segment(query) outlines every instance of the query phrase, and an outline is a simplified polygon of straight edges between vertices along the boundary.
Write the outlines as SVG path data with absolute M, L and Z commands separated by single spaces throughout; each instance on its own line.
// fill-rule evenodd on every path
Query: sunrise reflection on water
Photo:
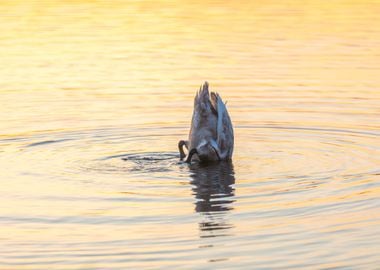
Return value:
M 15 1 L 0 2 L 0 128 L 0 211 L 0 269 L 261 269 L 328 268 L 373 269 L 380 265 L 378 253 L 380 246 L 380 76 L 380 19 L 380 2 L 367 0 L 301 1 L 111 1 Z M 187 137 L 195 92 L 205 79 L 226 101 L 235 127 L 236 144 L 233 162 L 207 166 L 182 164 L 178 162 L 177 141 Z

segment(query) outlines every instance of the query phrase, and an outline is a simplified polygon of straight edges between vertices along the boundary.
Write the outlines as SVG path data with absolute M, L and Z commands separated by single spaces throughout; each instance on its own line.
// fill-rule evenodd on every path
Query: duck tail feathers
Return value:
M 194 100 L 194 108 L 195 108 L 200 111 L 205 112 L 210 110 L 210 102 L 209 85 L 207 81 L 202 85 L 201 84 L 199 91 L 198 91 Z

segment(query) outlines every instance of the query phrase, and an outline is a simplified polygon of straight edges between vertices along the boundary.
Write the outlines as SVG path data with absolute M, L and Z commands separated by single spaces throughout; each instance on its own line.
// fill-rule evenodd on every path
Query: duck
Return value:
M 209 83 L 206 81 L 197 92 L 194 99 L 194 106 L 188 140 L 181 140 L 178 142 L 178 146 L 181 162 L 186 157 L 186 162 L 191 163 L 192 161 L 207 162 L 227 161 L 232 159 L 232 157 L 234 146 L 234 133 L 231 119 L 227 110 L 226 105 L 219 94 L 215 92 L 209 92 Z M 183 148 L 185 147 L 188 151 L 187 158 Z

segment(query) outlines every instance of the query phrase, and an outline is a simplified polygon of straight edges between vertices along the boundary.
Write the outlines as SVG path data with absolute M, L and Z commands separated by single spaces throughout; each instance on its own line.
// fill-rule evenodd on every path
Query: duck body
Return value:
M 194 108 L 189 135 L 188 141 L 179 141 L 179 148 L 182 160 L 185 156 L 182 147 L 184 146 L 188 149 L 187 162 L 191 162 L 193 160 L 197 160 L 203 162 L 210 162 L 215 161 L 230 160 L 232 156 L 234 144 L 234 139 L 232 123 L 226 107 L 218 93 L 208 91 L 209 86 L 207 82 L 205 82 L 196 95 L 194 101 Z

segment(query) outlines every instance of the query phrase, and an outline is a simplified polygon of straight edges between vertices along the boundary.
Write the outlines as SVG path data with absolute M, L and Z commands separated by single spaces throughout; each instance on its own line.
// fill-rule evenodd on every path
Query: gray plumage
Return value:
M 184 145 L 189 151 L 186 161 L 190 163 L 192 159 L 197 159 L 203 162 L 211 161 L 230 160 L 232 157 L 234 142 L 233 127 L 225 104 L 219 94 L 214 92 L 209 93 L 209 86 L 207 82 L 205 82 L 196 95 L 194 101 L 194 108 L 188 142 L 181 140 L 178 145 L 181 159 L 182 159 L 186 156 L 183 150 Z

